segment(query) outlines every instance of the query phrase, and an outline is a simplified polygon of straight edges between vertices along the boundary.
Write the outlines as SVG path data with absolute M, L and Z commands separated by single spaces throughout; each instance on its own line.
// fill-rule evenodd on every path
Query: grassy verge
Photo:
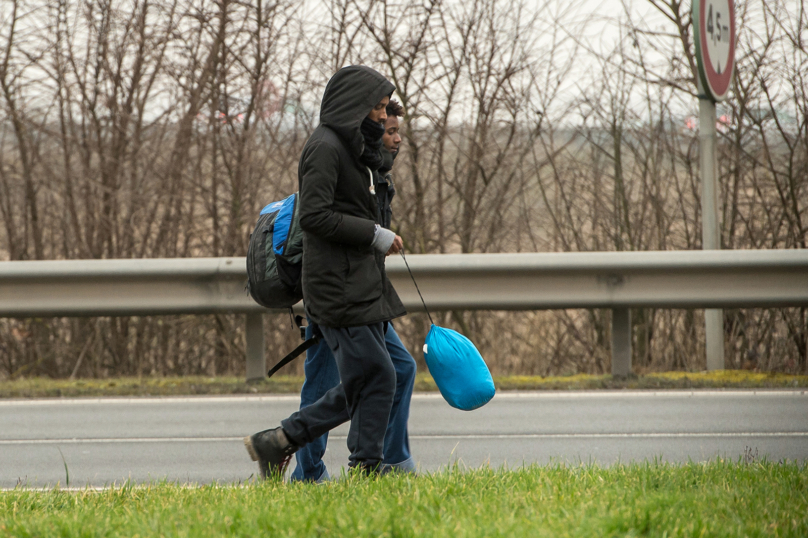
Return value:
M 741 370 L 724 370 L 711 372 L 673 372 L 653 373 L 625 378 L 615 378 L 610 375 L 587 375 L 583 374 L 563 377 L 542 377 L 513 376 L 496 379 L 497 388 L 503 390 L 542 390 L 609 389 L 678 389 L 701 388 L 787 388 L 808 387 L 808 376 L 800 376 L 775 373 L 764 373 Z
M 0 536 L 283 536 L 384 537 L 505 536 L 739 536 L 808 536 L 808 466 L 791 463 L 755 462 L 748 464 L 718 461 L 702 464 L 677 465 L 650 463 L 601 467 L 534 466 L 511 471 L 484 469 L 465 472 L 452 471 L 415 477 L 388 476 L 377 479 L 353 477 L 322 485 L 264 483 L 243 486 L 223 485 L 188 487 L 166 484 L 78 492 L 17 490 L 0 493 Z
M 0 381 L 0 398 L 86 397 L 99 396 L 151 396 L 280 393 L 298 393 L 303 383 L 303 377 L 277 376 L 257 383 L 246 383 L 243 378 L 186 376 L 188 377 L 91 379 L 69 380 L 34 378 Z M 614 378 L 610 375 L 577 375 L 560 377 L 506 376 L 493 378 L 498 390 L 661 389 L 718 388 L 808 388 L 808 376 L 799 376 L 750 372 L 741 370 L 728 370 L 716 372 L 670 372 L 633 376 L 626 379 Z M 418 374 L 415 391 L 437 391 L 435 383 L 428 374 Z

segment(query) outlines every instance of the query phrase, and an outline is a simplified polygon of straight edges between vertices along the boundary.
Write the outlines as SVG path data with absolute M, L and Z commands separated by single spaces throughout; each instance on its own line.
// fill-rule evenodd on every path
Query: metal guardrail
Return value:
M 429 307 L 435 310 L 457 309 L 522 310 L 585 308 L 609 308 L 614 311 L 612 327 L 613 373 L 623 376 L 631 371 L 630 307 L 692 308 L 788 307 L 808 305 L 808 250 L 735 250 L 731 251 L 670 251 L 500 254 L 410 255 L 407 259 Z M 185 258 L 177 259 L 138 259 L 0 262 L 0 317 L 97 316 L 234 313 L 247 313 L 247 379 L 263 377 L 265 370 L 264 347 L 261 315 L 269 311 L 254 303 L 245 291 L 246 273 L 245 258 Z M 401 258 L 392 256 L 387 263 L 387 272 L 406 307 L 412 312 L 421 311 L 421 304 Z

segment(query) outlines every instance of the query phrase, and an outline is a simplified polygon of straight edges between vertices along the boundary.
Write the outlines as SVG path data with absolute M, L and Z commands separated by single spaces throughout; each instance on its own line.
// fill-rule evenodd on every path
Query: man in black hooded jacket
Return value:
M 385 255 L 400 252 L 402 239 L 381 225 L 373 171 L 382 165 L 381 141 L 384 130 L 385 108 L 395 87 L 375 70 L 362 66 L 349 66 L 338 71 L 327 84 L 321 105 L 320 124 L 304 146 L 299 165 L 300 225 L 304 232 L 302 282 L 306 314 L 319 327 L 336 360 L 341 382 L 313 404 L 295 413 L 281 423 L 281 427 L 260 432 L 243 439 L 252 459 L 258 462 L 261 475 L 282 475 L 291 455 L 300 447 L 347 420 L 351 420 L 348 438 L 349 466 L 375 471 L 382 460 L 384 436 L 396 388 L 396 374 L 383 340 L 387 322 L 407 313 L 384 272 Z

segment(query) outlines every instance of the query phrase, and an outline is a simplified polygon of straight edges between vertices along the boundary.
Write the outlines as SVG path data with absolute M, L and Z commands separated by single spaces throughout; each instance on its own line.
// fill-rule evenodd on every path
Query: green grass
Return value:
M 278 376 L 256 383 L 246 383 L 243 377 L 217 377 L 185 376 L 183 377 L 153 377 L 133 378 L 87 379 L 76 380 L 43 378 L 39 377 L 0 381 L 0 398 L 37 398 L 60 397 L 117 396 L 160 396 L 250 394 L 257 393 L 299 393 L 304 377 Z
M 40 491 L 21 489 L 0 493 L 0 536 L 143 536 L 315 536 L 345 537 L 541 536 L 657 536 L 661 537 L 724 536 L 808 536 L 808 468 L 804 464 L 718 461 L 680 465 L 651 463 L 610 466 L 533 466 L 511 471 L 484 469 L 462 472 L 456 470 L 419 476 L 386 476 L 375 480 L 354 476 L 324 485 L 273 483 L 187 487 L 165 483 L 137 487 L 127 486 L 99 491 Z
M 299 393 L 303 381 L 302 377 L 280 376 L 254 383 L 246 383 L 242 377 L 214 377 L 188 376 L 184 377 L 157 377 L 71 380 L 42 378 L 29 378 L 0 381 L 0 398 L 90 397 L 95 396 L 152 396 L 276 393 Z M 498 390 L 660 389 L 707 388 L 808 388 L 808 376 L 798 376 L 775 373 L 760 373 L 741 370 L 726 370 L 714 372 L 678 372 L 654 373 L 622 379 L 606 375 L 580 375 L 552 377 L 526 376 L 495 376 L 494 380 Z M 422 373 L 417 376 L 415 391 L 437 391 L 436 385 L 429 375 Z
M 546 377 L 515 376 L 495 378 L 498 390 L 552 390 L 601 389 L 679 389 L 702 388 L 787 388 L 808 387 L 808 376 L 791 375 L 779 373 L 766 373 L 741 370 L 723 370 L 708 372 L 672 372 L 652 373 L 626 378 L 616 378 L 610 375 L 595 375 L 579 374 L 570 376 Z

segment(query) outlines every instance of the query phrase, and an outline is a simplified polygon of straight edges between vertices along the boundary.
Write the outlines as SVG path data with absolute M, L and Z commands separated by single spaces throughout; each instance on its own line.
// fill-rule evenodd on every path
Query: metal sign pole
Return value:
M 699 111 L 700 125 L 699 129 L 700 157 L 700 164 L 702 184 L 702 249 L 707 250 L 720 250 L 720 234 L 718 220 L 718 193 L 715 150 L 716 144 L 716 106 L 714 101 L 704 93 L 702 86 L 699 80 Z M 723 309 L 705 309 L 706 359 L 707 370 L 724 370 Z
M 698 89 L 700 129 L 699 133 L 702 188 L 702 249 L 707 250 L 717 250 L 721 248 L 720 241 L 717 168 L 716 159 L 716 102 L 726 98 L 731 87 L 735 61 L 734 52 L 736 40 L 734 9 L 734 0 L 693 0 L 691 16 L 693 23 L 698 72 L 696 76 Z M 717 309 L 705 309 L 706 365 L 708 370 L 724 370 L 724 347 L 723 310 Z

